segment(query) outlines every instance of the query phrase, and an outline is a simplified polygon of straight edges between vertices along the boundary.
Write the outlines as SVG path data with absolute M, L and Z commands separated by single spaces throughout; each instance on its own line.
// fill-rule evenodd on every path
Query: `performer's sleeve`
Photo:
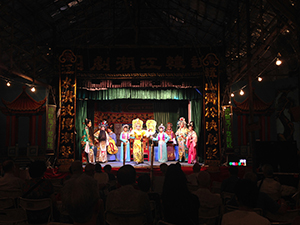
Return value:
M 165 142 L 167 143 L 170 139 L 169 134 L 168 136 L 165 132 L 164 136 L 165 134 Z
M 123 134 L 122 136 L 123 132 L 121 132 L 120 136 L 120 140 L 124 143 L 126 143 L 126 140 L 122 138 Z
M 196 146 L 197 143 L 197 138 L 198 140 L 197 134 L 198 133 L 194 132 L 194 136 L 193 139 L 195 143 Z

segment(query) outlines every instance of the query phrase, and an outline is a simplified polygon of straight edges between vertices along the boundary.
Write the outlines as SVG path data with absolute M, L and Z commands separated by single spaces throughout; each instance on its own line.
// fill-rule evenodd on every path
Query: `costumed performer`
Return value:
M 178 120 L 177 125 L 179 127 L 175 134 L 177 138 L 178 147 L 179 155 L 179 161 L 182 162 L 183 160 L 187 162 L 188 156 L 188 149 L 186 145 L 186 139 L 188 131 L 188 130 L 186 127 L 186 122 L 184 117 L 182 117 Z
M 95 133 L 95 135 L 97 138 L 99 142 L 97 149 L 96 162 L 107 162 L 107 151 L 106 147 L 109 145 L 109 141 L 110 137 L 109 136 L 105 130 L 108 125 L 106 121 L 102 121 L 99 126 L 100 130 L 99 131 Z
M 159 129 L 159 133 L 158 133 L 157 137 L 152 139 L 154 141 L 158 141 L 158 161 L 161 163 L 163 163 L 167 161 L 168 160 L 167 153 L 167 143 L 169 140 L 169 136 L 164 132 L 165 128 L 162 123 L 158 128 Z
M 118 161 L 120 160 L 117 157 L 117 155 L 118 149 L 116 145 L 117 143 L 117 139 L 116 135 L 113 131 L 113 124 L 112 124 L 108 127 L 107 128 L 107 132 L 111 139 L 109 141 L 110 143 L 108 147 L 108 153 L 110 154 L 114 154 L 115 156 L 115 160 Z
M 175 149 L 174 145 L 176 144 L 175 135 L 172 129 L 173 124 L 169 122 L 167 124 L 167 128 L 165 132 L 169 137 L 169 141 L 167 143 L 167 153 L 168 161 L 172 161 L 175 160 Z
M 137 164 L 145 162 L 144 161 L 144 154 L 142 146 L 142 138 L 146 136 L 146 134 L 145 130 L 142 130 L 143 125 L 143 121 L 138 118 L 132 121 L 132 125 L 133 129 L 131 133 L 130 134 L 130 138 L 133 139 L 134 139 L 133 146 L 133 159 Z
M 130 133 L 128 132 L 129 128 L 129 125 L 125 124 L 122 128 L 123 130 L 120 135 L 121 144 L 120 153 L 120 161 L 123 162 L 123 149 L 124 145 L 126 146 L 125 149 L 125 161 L 128 162 L 130 161 Z
M 188 127 L 189 131 L 187 137 L 186 142 L 188 149 L 188 163 L 191 164 L 191 163 L 193 164 L 197 162 L 197 135 L 195 131 L 194 130 L 194 122 L 192 121 L 189 122 Z
M 95 162 L 94 147 L 94 140 L 92 123 L 90 119 L 86 118 L 85 121 L 85 125 L 86 125 L 83 131 L 83 135 L 81 139 L 81 144 L 84 151 L 82 153 L 82 161 L 85 162 L 87 161 L 86 158 L 86 153 L 88 156 L 88 160 L 89 163 L 93 163 Z

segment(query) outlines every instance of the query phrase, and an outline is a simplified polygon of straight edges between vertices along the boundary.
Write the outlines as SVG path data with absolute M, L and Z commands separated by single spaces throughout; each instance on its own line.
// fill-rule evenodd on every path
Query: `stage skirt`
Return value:
M 142 148 L 141 141 L 137 139 L 135 139 L 133 145 L 133 160 L 138 163 L 140 163 L 144 162 L 144 154 Z

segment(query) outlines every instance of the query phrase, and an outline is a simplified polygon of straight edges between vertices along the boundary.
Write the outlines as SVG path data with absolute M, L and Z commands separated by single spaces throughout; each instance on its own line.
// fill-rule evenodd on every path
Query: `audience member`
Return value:
M 111 165 L 108 164 L 103 167 L 104 172 L 108 174 L 109 180 L 110 181 L 115 181 L 116 179 L 115 175 L 111 173 L 112 168 Z
M 133 166 L 129 165 L 124 165 L 118 170 L 117 175 L 117 180 L 121 187 L 110 192 L 109 193 L 106 200 L 106 211 L 116 213 L 128 212 L 135 213 L 145 213 L 147 218 L 147 224 L 151 224 L 153 220 L 150 207 L 150 203 L 147 193 L 135 189 L 133 185 L 135 184 L 136 178 L 136 172 Z
M 249 180 L 244 179 L 238 181 L 235 188 L 235 193 L 239 205 L 239 209 L 228 213 L 225 213 L 222 218 L 222 225 L 251 225 L 256 224 L 265 225 L 269 225 L 271 224 L 269 220 L 260 215 L 252 210 L 256 207 L 259 191 L 257 187 L 253 182 Z
M 187 176 L 187 180 L 189 184 L 194 185 L 198 185 L 198 175 L 201 169 L 201 165 L 197 162 L 193 165 L 193 173 Z
M 230 166 L 228 170 L 229 170 L 230 176 L 230 177 L 222 181 L 221 186 L 221 193 L 223 192 L 234 193 L 235 186 L 238 181 L 239 181 L 238 172 L 238 167 L 236 166 Z
M 162 175 L 160 176 L 154 176 L 153 179 L 153 191 L 160 194 L 161 195 L 163 188 L 164 181 L 165 179 L 165 175 L 168 168 L 168 165 L 166 163 L 162 163 L 161 165 L 160 163 L 160 170 Z
M 103 201 L 100 199 L 96 181 L 89 176 L 82 175 L 68 180 L 62 189 L 62 203 L 68 213 L 76 225 L 78 224 L 83 225 L 89 225 L 104 224 L 104 208 Z
M 102 173 L 102 168 L 100 164 L 98 162 L 95 166 L 95 171 L 94 178 L 97 182 L 100 189 L 105 188 L 109 181 L 109 177 L 107 173 L 103 172 Z
M 95 165 L 90 163 L 88 163 L 85 167 L 85 174 L 89 176 L 94 177 L 95 171 Z
M 273 167 L 271 165 L 267 164 L 265 164 L 262 168 L 263 176 L 265 177 L 256 183 L 260 191 L 265 193 L 269 195 L 270 197 L 276 201 L 278 201 L 281 197 L 281 185 L 278 181 L 274 179 L 273 171 Z
M 20 191 L 21 194 L 21 192 L 24 184 L 24 180 L 20 179 L 20 178 L 15 176 L 15 165 L 13 161 L 12 160 L 8 160 L 3 162 L 2 167 L 4 174 L 4 176 L 0 178 L 0 190 L 3 191 L 12 191 L 10 190 Z
M 198 212 L 200 204 L 197 196 L 189 192 L 187 184 L 187 180 L 185 175 L 180 166 L 176 164 L 171 164 L 168 168 L 165 178 L 162 195 L 162 203 L 164 219 L 167 222 L 175 224 L 198 224 Z

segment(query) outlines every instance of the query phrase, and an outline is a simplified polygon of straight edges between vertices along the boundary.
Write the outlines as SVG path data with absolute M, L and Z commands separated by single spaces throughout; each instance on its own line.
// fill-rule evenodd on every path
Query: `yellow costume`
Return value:
M 131 131 L 130 138 L 134 139 L 133 146 L 133 160 L 138 163 L 140 163 L 144 162 L 144 154 L 142 146 L 142 138 L 146 136 L 146 131 L 144 130 L 142 130 L 143 125 L 143 121 L 138 118 L 134 120 L 133 119 L 132 124 L 133 130 Z

